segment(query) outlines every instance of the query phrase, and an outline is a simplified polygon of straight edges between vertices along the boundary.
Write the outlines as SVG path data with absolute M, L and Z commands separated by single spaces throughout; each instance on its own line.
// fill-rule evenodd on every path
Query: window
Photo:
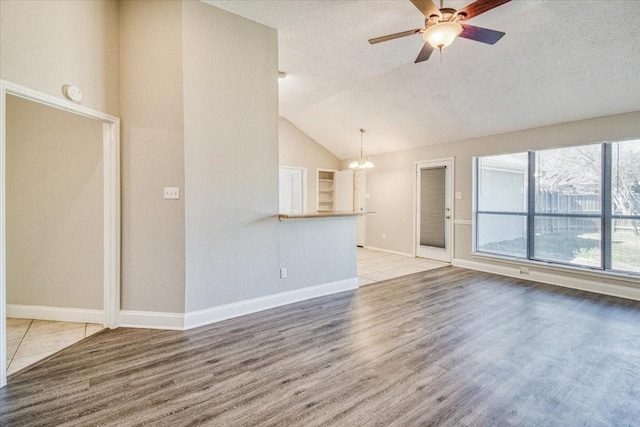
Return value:
M 475 158 L 475 252 L 500 255 L 594 269 L 640 273 L 640 140 L 634 140 L 554 149 Z
M 535 205 L 532 259 L 595 267 L 600 266 L 601 258 L 600 248 L 601 234 L 602 193 L 601 189 L 602 173 L 602 145 L 590 145 L 539 151 L 534 153 L 535 173 Z
M 631 271 L 640 273 L 640 141 L 624 141 L 611 144 L 612 171 L 611 182 L 611 208 L 612 212 L 611 237 L 611 268 L 615 270 Z
M 528 180 L 527 153 L 519 154 L 477 158 L 477 198 L 478 206 L 476 218 L 477 222 L 477 251 L 503 255 L 512 255 L 520 257 L 526 257 L 527 201 L 527 184 Z

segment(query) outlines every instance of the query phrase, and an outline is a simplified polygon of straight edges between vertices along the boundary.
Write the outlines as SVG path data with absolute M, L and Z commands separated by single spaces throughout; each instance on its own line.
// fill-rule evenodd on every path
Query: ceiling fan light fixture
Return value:
M 450 45 L 463 31 L 463 27 L 457 22 L 441 22 L 427 29 L 423 34 L 423 39 L 434 48 L 441 49 Z

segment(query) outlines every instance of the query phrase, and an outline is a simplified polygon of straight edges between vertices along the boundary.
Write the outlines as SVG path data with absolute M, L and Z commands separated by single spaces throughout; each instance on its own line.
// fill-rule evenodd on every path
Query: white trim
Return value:
M 353 278 L 329 283 L 286 292 L 233 303 L 207 309 L 186 313 L 184 325 L 185 329 L 189 329 L 269 309 L 289 304 L 324 296 L 347 291 L 356 290 L 358 287 L 358 278 Z
M 5 213 L 6 211 L 5 198 L 5 125 L 6 121 L 5 112 L 6 100 L 4 84 L 0 79 L 0 387 L 6 386 L 6 339 L 7 335 L 6 328 L 6 231 Z
M 56 307 L 28 305 L 6 304 L 6 316 L 12 318 L 33 319 L 53 321 L 103 324 L 104 318 L 104 310 Z
M 479 262 L 460 259 L 454 259 L 452 265 L 459 267 L 527 280 L 596 293 L 640 301 L 640 289 L 636 288 L 612 284 L 603 283 L 599 281 L 572 277 L 562 276 L 542 271 L 530 270 L 528 275 L 520 274 L 520 267 L 516 265 L 510 266 L 488 264 Z
M 472 221 L 470 220 L 457 220 L 457 219 L 453 221 L 455 225 L 472 225 Z
M 640 277 L 636 274 L 607 270 L 591 269 L 587 267 L 575 266 L 557 263 L 534 260 L 523 258 L 510 257 L 505 255 L 501 255 L 485 253 L 472 252 L 471 254 L 474 259 L 486 260 L 520 266 L 528 266 L 539 267 L 545 270 L 549 270 L 572 274 L 595 277 L 602 279 L 614 280 L 640 284 Z
M 123 327 L 174 330 L 184 330 L 206 325 L 241 316 L 277 307 L 315 298 L 358 289 L 358 278 L 353 278 L 276 294 L 186 313 L 171 313 L 122 310 L 119 314 L 118 326 Z
M 114 123 L 119 122 L 118 118 L 60 98 L 3 80 L 0 80 L 0 84 L 2 87 L 2 95 L 7 94 L 14 95 L 29 100 L 57 108 L 76 114 L 89 118 L 105 122 Z
M 119 119 L 115 117 L 68 101 L 48 94 L 43 93 L 2 80 L 0 80 L 0 387 L 5 387 L 6 380 L 6 271 L 5 172 L 6 95 L 9 94 L 103 122 L 104 218 L 104 299 L 103 303 L 104 309 L 102 323 L 108 327 L 116 327 L 120 301 L 120 142 Z
M 149 329 L 180 330 L 184 330 L 184 319 L 185 315 L 181 313 L 175 313 L 155 312 L 137 311 L 121 310 L 119 314 L 118 325 L 120 327 L 142 328 Z
M 104 294 L 103 298 L 104 314 L 104 326 L 111 328 L 118 327 L 117 322 L 120 305 L 120 280 L 121 248 L 120 244 L 121 218 L 120 196 L 121 192 L 120 169 L 120 124 L 117 118 L 115 122 L 103 124 L 104 148 L 104 179 L 103 183 L 104 189 Z
M 415 258 L 415 255 L 411 253 L 408 253 L 397 251 L 386 249 L 370 246 L 365 246 L 362 248 L 367 249 L 374 250 L 398 255 L 403 256 L 414 258 Z

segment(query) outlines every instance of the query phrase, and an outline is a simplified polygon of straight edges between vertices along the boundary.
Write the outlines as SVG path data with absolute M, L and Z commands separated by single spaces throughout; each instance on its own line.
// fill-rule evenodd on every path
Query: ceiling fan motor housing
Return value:
M 433 14 L 425 19 L 425 27 L 428 28 L 442 22 L 456 22 L 464 20 L 466 18 L 466 14 L 463 12 L 458 13 L 456 9 L 450 8 L 443 8 L 439 10 L 441 15 Z

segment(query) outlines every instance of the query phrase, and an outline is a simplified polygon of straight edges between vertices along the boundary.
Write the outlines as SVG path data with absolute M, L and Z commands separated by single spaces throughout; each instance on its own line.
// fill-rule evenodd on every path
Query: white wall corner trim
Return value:
M 337 281 L 282 293 L 275 294 L 257 298 L 186 313 L 185 318 L 185 329 L 189 329 L 218 322 L 229 319 L 289 304 L 342 292 L 354 290 L 358 288 L 358 283 L 357 276 L 353 278 Z
M 87 323 L 104 324 L 104 314 L 103 310 L 54 307 L 46 306 L 23 305 L 13 304 L 7 304 L 6 311 L 7 317 L 14 318 L 69 322 Z
M 640 301 L 640 289 L 624 286 L 598 282 L 600 281 L 572 277 L 562 276 L 546 272 L 531 270 L 527 276 L 520 273 L 520 267 L 516 265 L 510 266 L 487 264 L 481 262 L 458 259 L 454 259 L 452 265 L 454 266 L 511 277 L 538 282 L 596 293 Z
M 141 328 L 152 329 L 177 330 L 184 330 L 184 321 L 185 315 L 181 313 L 148 312 L 144 311 L 137 311 L 121 310 L 119 313 L 119 319 L 118 323 L 119 327 Z

